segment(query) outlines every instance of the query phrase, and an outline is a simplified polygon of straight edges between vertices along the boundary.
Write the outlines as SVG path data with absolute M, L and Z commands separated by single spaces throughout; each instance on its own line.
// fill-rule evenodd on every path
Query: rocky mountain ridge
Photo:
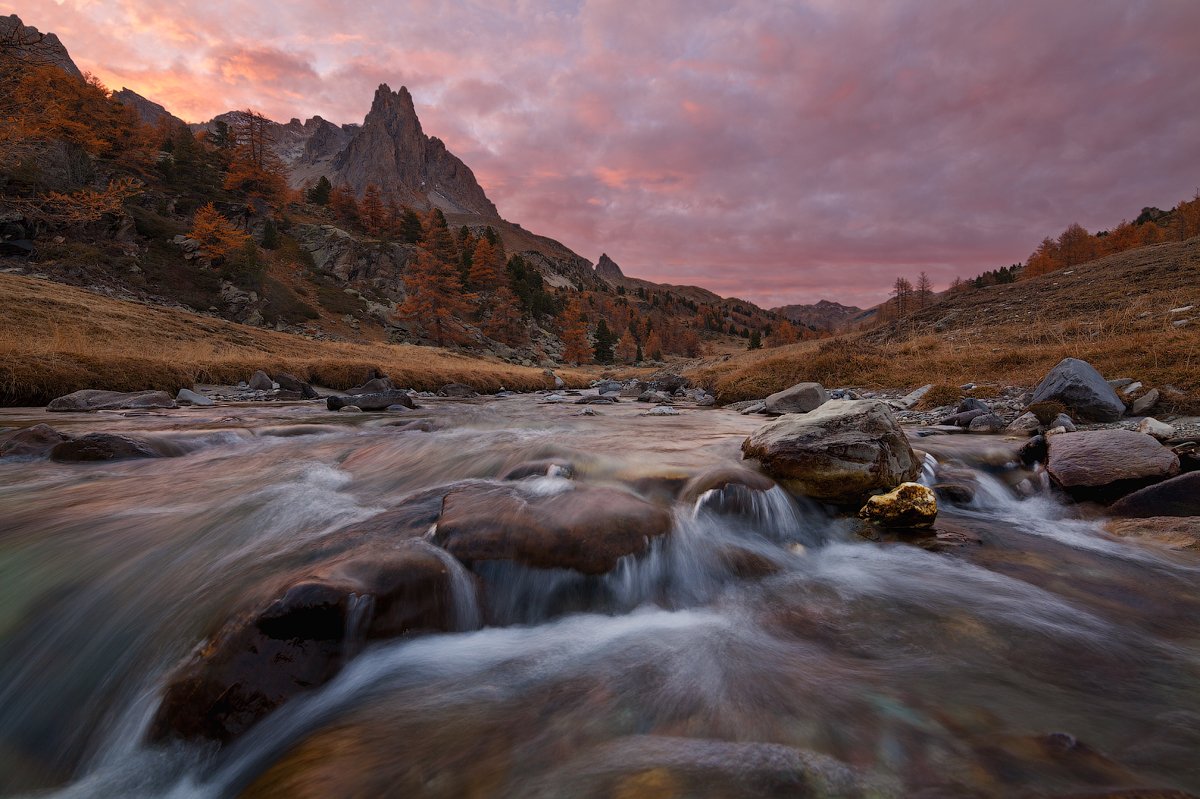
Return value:
M 816 330 L 834 332 L 845 329 L 867 312 L 863 309 L 855 306 L 848 306 L 824 299 L 814 304 L 801 304 L 781 306 L 770 310 L 792 321 Z

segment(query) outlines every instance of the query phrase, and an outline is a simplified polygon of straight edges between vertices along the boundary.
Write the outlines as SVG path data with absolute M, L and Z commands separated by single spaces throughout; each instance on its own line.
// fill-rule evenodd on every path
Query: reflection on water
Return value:
M 332 415 L 310 405 L 194 409 L 142 415 L 67 415 L 49 420 L 64 429 L 118 431 L 166 442 L 188 454 L 172 458 L 87 465 L 0 462 L 0 794 L 53 788 L 61 796 L 607 796 L 1054 796 L 1138 786 L 1200 790 L 1200 610 L 1196 565 L 1184 557 L 1113 540 L 1042 492 L 1021 499 L 1012 486 L 1039 476 L 1018 471 L 1003 440 L 963 436 L 922 439 L 927 483 L 952 470 L 973 480 L 974 500 L 943 512 L 939 524 L 980 541 L 945 553 L 859 539 L 849 524 L 780 491 L 710 491 L 672 505 L 673 533 L 603 576 L 488 561 L 470 574 L 452 561 L 459 629 L 479 630 L 376 643 L 362 635 L 374 598 L 355 595 L 347 605 L 346 667 L 331 683 L 283 706 L 223 751 L 183 743 L 161 748 L 142 744 L 167 673 L 255 587 L 318 557 L 331 532 L 401 504 L 417 491 L 447 483 L 524 471 L 530 492 L 557 492 L 575 481 L 623 486 L 661 503 L 691 474 L 738 462 L 740 439 L 759 423 L 733 413 L 697 410 L 666 418 L 640 417 L 633 402 L 605 408 L 592 418 L 518 396 L 499 401 L 440 402 L 398 418 L 429 421 L 428 432 L 394 426 L 397 415 Z M 45 413 L 0 411 L 0 426 L 46 421 Z

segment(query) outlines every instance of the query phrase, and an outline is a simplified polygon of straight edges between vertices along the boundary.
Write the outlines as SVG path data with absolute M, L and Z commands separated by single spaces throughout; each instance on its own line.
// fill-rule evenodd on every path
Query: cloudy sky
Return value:
M 827 298 L 862 305 L 878 302 L 896 276 L 929 272 L 936 285 L 1025 258 L 1040 239 L 1076 220 L 1092 231 L 1135 216 L 1143 205 L 1171 206 L 1200 187 L 1200 3 L 1193 0 L 792 0 L 506 0 L 424 0 L 344 3 L 337 0 L 15 0 L 15 10 L 27 24 L 58 33 L 77 63 L 115 89 L 126 85 L 192 122 L 248 105 L 282 121 L 319 114 L 336 122 L 362 121 L 378 83 L 410 87 L 427 133 L 441 137 L 474 171 L 504 217 L 563 242 L 593 262 L 604 250 L 630 274 L 666 282 L 694 283 L 769 306 Z

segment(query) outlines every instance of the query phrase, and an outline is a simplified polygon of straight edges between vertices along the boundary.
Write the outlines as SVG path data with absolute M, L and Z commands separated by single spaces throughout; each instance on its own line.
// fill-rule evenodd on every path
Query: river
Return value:
M 926 481 L 947 468 L 970 474 L 979 487 L 969 505 L 941 508 L 942 540 L 865 540 L 850 522 L 775 488 L 731 509 L 704 495 L 697 503 L 665 499 L 691 473 L 740 462 L 740 442 L 763 420 L 716 409 L 688 409 L 673 417 L 644 416 L 645 406 L 627 401 L 578 417 L 579 406 L 517 397 L 430 401 L 408 413 L 334 414 L 310 403 L 244 404 L 143 413 L 51 414 L 31 409 L 0 409 L 0 427 L 47 422 L 66 431 L 134 432 L 181 456 L 90 465 L 0 459 L 0 794 L 70 797 L 381 796 L 409 797 L 1068 796 L 1139 787 L 1200 792 L 1200 560 L 1109 537 L 1044 490 L 1022 497 L 1013 491 L 1012 442 L 978 435 L 912 438 L 928 454 Z M 572 465 L 576 482 L 619 486 L 671 505 L 672 533 L 601 578 L 494 563 L 477 569 L 489 599 L 485 626 L 472 600 L 463 599 L 464 631 L 364 643 L 334 680 L 287 703 L 227 746 L 146 743 L 167 674 L 236 608 L 245 590 L 305 562 L 324 537 L 439 484 L 500 475 L 522 464 L 550 459 Z M 730 541 L 756 557 L 752 574 L 718 556 Z M 551 472 L 540 479 L 552 491 L 568 480 Z

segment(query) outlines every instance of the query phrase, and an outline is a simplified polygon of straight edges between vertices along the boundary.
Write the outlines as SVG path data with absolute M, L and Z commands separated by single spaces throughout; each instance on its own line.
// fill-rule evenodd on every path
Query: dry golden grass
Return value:
M 0 405 L 39 405 L 65 393 L 86 388 L 127 391 L 153 389 L 172 391 L 197 383 L 233 383 L 247 379 L 255 370 L 284 371 L 317 384 L 341 390 L 362 383 L 375 369 L 401 384 L 421 390 L 434 389 L 448 382 L 462 382 L 482 391 L 542 389 L 552 385 L 541 369 L 521 367 L 431 347 L 403 345 L 320 342 L 185 312 L 103 297 L 77 288 L 47 281 L 0 274 Z M 557 371 L 570 385 L 586 385 L 598 372 L 577 369 Z
M 828 386 L 855 386 L 877 389 L 911 388 L 928 383 L 953 386 L 969 383 L 1032 386 L 1057 362 L 1067 356 L 1088 360 L 1107 377 L 1132 377 L 1149 386 L 1172 385 L 1182 392 L 1166 398 L 1170 410 L 1200 412 L 1200 322 L 1174 328 L 1170 309 L 1191 304 L 1200 309 L 1200 238 L 1188 242 L 1158 245 L 1114 256 L 1078 268 L 1071 274 L 1057 272 L 1012 285 L 998 286 L 947 298 L 905 322 L 874 330 L 744 354 L 718 361 L 700 362 L 688 374 L 714 391 L 721 403 L 760 398 L 798 382 L 813 380 Z

